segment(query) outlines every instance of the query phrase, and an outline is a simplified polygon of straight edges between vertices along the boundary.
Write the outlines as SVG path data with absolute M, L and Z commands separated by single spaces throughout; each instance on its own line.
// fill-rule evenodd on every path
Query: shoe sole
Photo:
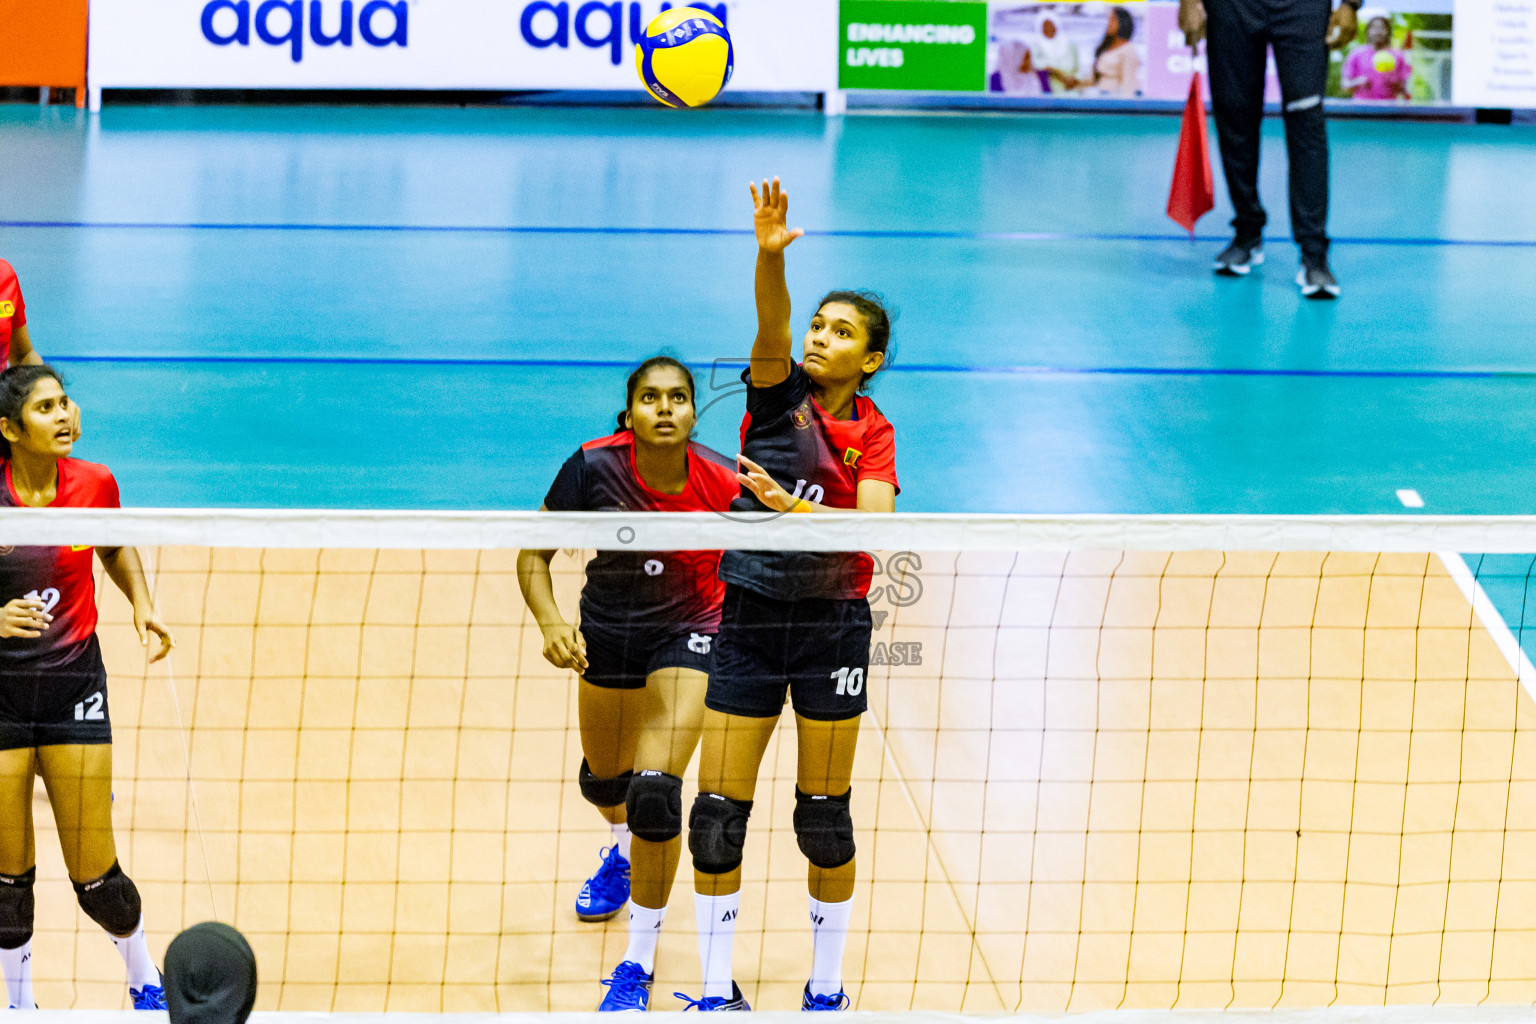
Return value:
M 580 921 L 591 923 L 607 921 L 615 917 L 625 907 L 621 906 L 610 912 L 595 915 L 578 912 L 577 916 Z
M 1262 251 L 1253 252 L 1248 263 L 1236 264 L 1217 262 L 1214 267 L 1216 273 L 1221 276 L 1242 277 L 1247 276 L 1253 267 L 1261 266 L 1264 262 L 1264 255 Z
M 1341 291 L 1340 286 L 1308 285 L 1305 280 L 1305 271 L 1303 270 L 1297 275 L 1297 283 L 1304 298 L 1315 300 L 1333 300 L 1339 298 Z

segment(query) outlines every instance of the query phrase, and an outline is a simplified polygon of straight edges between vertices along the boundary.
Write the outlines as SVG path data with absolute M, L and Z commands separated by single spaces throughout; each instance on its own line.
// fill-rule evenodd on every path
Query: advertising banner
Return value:
M 1149 33 L 1147 0 L 1128 0 L 1122 3 L 993 2 L 989 30 L 994 44 L 989 65 L 988 90 L 1006 95 L 1063 98 L 1132 99 L 1148 96 Z M 1171 87 L 1171 98 L 1182 99 L 1189 86 L 1188 51 L 1186 47 L 1182 89 Z
M 1003 94 L 1064 99 L 1184 100 L 1193 70 L 1207 71 L 1204 41 L 1192 53 L 1178 27 L 1178 4 L 1161 0 L 1122 0 L 1118 2 L 1029 2 L 1025 0 L 992 0 L 989 27 L 988 89 Z M 1331 51 L 1327 92 L 1330 98 L 1381 104 L 1443 104 L 1451 101 L 1452 35 L 1451 0 L 1392 0 L 1391 4 L 1369 3 L 1360 11 L 1358 38 L 1342 51 Z M 1281 97 L 1272 53 L 1268 60 L 1266 101 L 1274 103 Z M 1536 0 L 1492 0 L 1503 2 L 1536 4 Z
M 840 88 L 928 91 L 980 91 L 984 89 L 987 46 L 987 3 L 958 0 L 840 0 L 840 38 L 842 50 L 838 75 Z
M 1458 105 L 1493 108 L 1536 107 L 1536 0 L 1456 0 L 1454 7 L 1456 30 L 1454 43 L 1453 98 Z
M 1351 45 L 1332 53 L 1326 94 L 1331 98 L 1386 105 L 1425 104 L 1447 104 L 1452 102 L 1453 39 L 1452 34 L 1453 17 L 1450 0 L 1393 0 L 1389 3 L 1367 3 L 1359 10 L 1359 32 Z
M 90 14 L 90 87 L 197 88 L 576 89 L 627 90 L 641 88 L 635 68 L 633 42 L 660 11 L 681 4 L 657 0 L 92 0 Z M 836 88 L 837 9 L 829 0 L 702 0 L 695 4 L 721 17 L 734 37 L 736 71 L 729 89 L 752 91 L 828 91 Z

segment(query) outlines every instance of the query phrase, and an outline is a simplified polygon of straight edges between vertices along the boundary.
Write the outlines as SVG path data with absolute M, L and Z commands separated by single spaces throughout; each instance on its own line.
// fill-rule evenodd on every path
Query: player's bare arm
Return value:
M 149 638 L 152 633 L 158 641 L 150 656 L 151 663 L 164 659 L 175 646 L 174 637 L 160 616 L 144 576 L 142 564 L 135 548 L 131 547 L 98 549 L 98 555 L 108 575 L 129 600 L 133 610 L 134 624 L 142 646 L 149 650 Z
M 751 354 L 751 378 L 754 387 L 769 387 L 788 378 L 792 358 L 791 303 L 785 276 L 784 250 L 805 232 L 787 227 L 788 197 L 777 178 L 763 181 L 760 192 L 756 184 L 750 185 L 754 206 L 754 230 L 759 246 L 755 277 L 755 295 L 758 318 L 758 331 Z
M 582 672 L 587 668 L 584 640 L 576 629 L 565 621 L 554 598 L 550 563 L 557 551 L 524 549 L 518 554 L 517 571 L 520 589 L 540 628 L 543 639 L 542 655 L 554 667 Z M 542 504 L 539 511 L 549 511 Z

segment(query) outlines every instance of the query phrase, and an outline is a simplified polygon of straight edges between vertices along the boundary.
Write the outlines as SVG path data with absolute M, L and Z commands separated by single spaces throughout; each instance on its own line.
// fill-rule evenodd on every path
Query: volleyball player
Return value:
M 117 861 L 112 823 L 112 751 L 107 682 L 99 645 L 91 546 L 0 548 L 0 756 L 0 955 L 12 1007 L 35 1008 L 30 969 L 36 856 L 32 808 L 34 764 L 47 789 L 69 875 L 82 910 L 108 932 L 127 966 L 129 992 L 135 1009 L 165 1009 L 163 985 L 145 941 L 140 894 Z M 4 478 L 0 507 L 119 507 L 118 488 L 108 468 L 69 457 L 73 442 L 71 404 L 56 373 L 47 365 L 24 365 L 0 373 L 0 455 Z M 167 656 L 174 641 L 156 611 L 134 547 L 95 548 L 108 576 L 129 599 L 142 645 L 152 632 L 158 639 L 152 662 Z
M 726 589 L 714 665 L 707 692 L 698 797 L 689 816 L 689 844 L 695 870 L 696 912 L 705 991 L 698 1001 L 678 994 L 700 1010 L 748 1010 L 731 972 L 731 952 L 740 898 L 742 852 L 760 764 L 788 694 L 796 715 L 798 762 L 794 825 L 800 849 L 807 858 L 814 957 L 801 1009 L 844 1010 L 841 970 L 855 879 L 855 850 L 850 806 L 852 769 L 860 716 L 868 705 L 865 688 L 871 633 L 868 593 L 873 561 L 863 553 L 726 551 L 720 566 Z M 784 250 L 804 232 L 787 229 L 787 198 L 777 179 L 752 188 L 758 249 L 755 289 L 759 328 L 744 379 L 748 385 L 740 479 L 745 491 L 734 508 L 795 512 L 854 511 L 879 514 L 895 511 L 894 429 L 862 390 L 886 362 L 891 320 L 878 298 L 865 292 L 831 292 L 820 301 L 804 340 L 802 364 L 792 359 L 791 306 L 785 279 Z
M 553 599 L 549 563 L 554 551 L 522 551 L 517 565 L 522 592 L 543 633 L 546 660 L 580 673 L 578 709 L 584 757 L 577 776 L 581 793 L 610 823 L 615 841 L 576 898 L 577 915 L 588 922 L 611 918 L 630 900 L 629 945 L 609 980 L 600 1010 L 645 1010 L 648 1005 L 656 944 L 681 853 L 682 779 L 700 737 L 704 697 L 724 587 L 717 575 L 720 552 L 601 552 L 587 564 L 579 631 L 563 619 Z M 725 511 L 740 492 L 734 465 L 729 459 L 689 439 L 696 421 L 694 380 L 684 365 L 667 356 L 648 359 L 630 375 L 618 433 L 586 443 L 563 464 L 542 506 L 553 511 Z

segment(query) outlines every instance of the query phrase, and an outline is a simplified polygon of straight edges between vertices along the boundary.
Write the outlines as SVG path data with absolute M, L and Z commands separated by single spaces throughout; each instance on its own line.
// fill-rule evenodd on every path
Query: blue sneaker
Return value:
M 143 989 L 128 988 L 134 1010 L 164 1010 L 168 1009 L 163 986 L 151 985 L 145 985 Z
M 696 1009 L 700 1011 L 750 1011 L 751 1009 L 736 983 L 733 981 L 733 995 L 729 1000 L 724 997 L 706 997 L 696 1000 L 680 992 L 674 992 L 675 997 L 688 1003 L 682 1010 Z
M 808 982 L 803 994 L 801 1010 L 809 1012 L 822 1011 L 841 1011 L 847 1009 L 850 1001 L 848 996 L 842 991 L 830 996 L 811 994 Z
M 579 919 L 588 922 L 605 921 L 615 916 L 629 900 L 630 891 L 629 862 L 620 854 L 617 844 L 602 851 L 603 862 L 597 871 L 584 883 L 576 900 L 576 912 Z
M 625 960 L 615 968 L 610 979 L 600 982 L 609 989 L 598 1007 L 599 1012 L 642 1012 L 647 1011 L 653 974 L 645 972 L 639 963 Z

